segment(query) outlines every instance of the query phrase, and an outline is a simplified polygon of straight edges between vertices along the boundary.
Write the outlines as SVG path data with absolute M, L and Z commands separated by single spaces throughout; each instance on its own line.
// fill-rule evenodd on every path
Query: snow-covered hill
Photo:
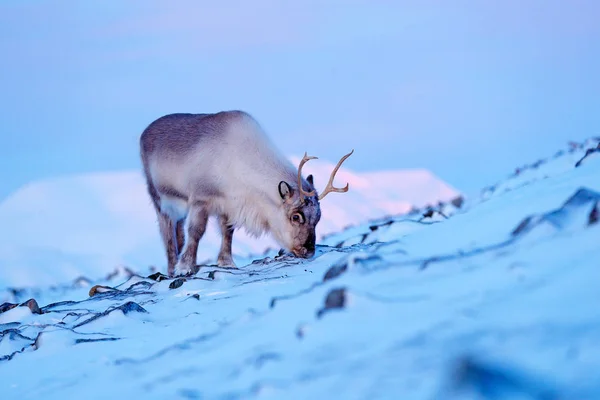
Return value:
M 0 394 L 3 399 L 126 398 L 163 399 L 286 399 L 567 400 L 600 399 L 600 318 L 597 310 L 600 303 L 598 257 L 600 253 L 600 142 L 594 139 L 523 168 L 457 207 L 449 203 L 423 212 L 379 218 L 326 236 L 313 261 L 280 256 L 261 257 L 235 271 L 205 266 L 192 278 L 164 279 L 160 274 L 121 276 L 90 282 L 83 280 L 52 290 L 13 292 L 11 303 L 0 305 Z
M 51 179 L 27 185 L 0 204 L 0 249 L 0 288 L 10 286 L 52 285 L 70 281 L 82 275 L 98 278 L 111 272 L 120 266 L 139 268 L 154 265 L 162 271 L 166 262 L 153 209 L 140 171 L 122 172 L 89 174 Z M 336 177 L 336 185 L 350 184 L 350 192 L 343 194 L 332 194 L 322 202 L 322 219 L 316 233 L 321 236 L 370 219 L 407 211 L 412 207 L 449 200 L 459 195 L 457 191 L 425 170 L 389 171 L 370 173 L 354 173 L 344 165 Z M 250 254 L 262 253 L 269 248 L 279 250 L 279 246 L 268 236 L 256 239 L 239 230 L 234 237 L 233 251 L 240 263 Z M 198 261 L 214 260 L 221 244 L 216 224 L 213 220 L 199 248 Z M 320 160 L 313 160 L 304 167 L 306 174 L 313 172 L 318 189 L 324 187 L 335 164 Z M 300 158 L 291 157 L 296 166 Z

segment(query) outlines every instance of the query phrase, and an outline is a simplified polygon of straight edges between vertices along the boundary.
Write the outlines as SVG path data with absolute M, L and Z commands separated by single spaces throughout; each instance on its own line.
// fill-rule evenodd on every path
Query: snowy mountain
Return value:
M 600 299 L 598 263 L 600 236 L 600 141 L 595 139 L 527 165 L 463 203 L 448 203 L 419 212 L 379 218 L 327 235 L 312 261 L 282 256 L 259 257 L 235 271 L 205 266 L 194 277 L 167 279 L 158 273 L 147 275 L 136 271 L 91 282 L 85 279 L 52 289 L 14 291 L 10 302 L 0 306 L 0 394 L 7 399 L 121 398 L 168 399 L 411 399 L 445 400 L 506 399 L 534 400 L 565 399 L 588 400 L 600 398 L 600 321 L 597 310 Z
M 154 214 L 142 175 L 139 171 L 87 174 L 46 180 L 27 185 L 0 204 L 0 224 L 6 228 L 0 234 L 0 270 L 4 271 L 0 279 L 0 287 L 57 284 L 72 280 L 82 275 L 98 278 L 110 273 L 117 267 L 142 268 L 155 264 L 162 271 L 166 262 Z M 407 211 L 414 205 L 418 206 L 449 200 L 459 195 L 457 191 L 425 170 L 391 171 L 368 173 L 354 172 L 342 166 L 336 178 L 336 185 L 350 184 L 349 193 L 333 194 L 322 202 L 322 220 L 317 228 L 317 234 L 321 236 L 370 219 Z M 280 247 L 268 236 L 256 239 L 239 230 L 234 237 L 233 249 L 237 262 L 244 263 L 244 257 Z M 199 247 L 198 262 L 214 260 L 221 244 L 216 223 L 212 221 Z M 313 160 L 305 166 L 306 174 L 313 173 L 319 188 L 324 187 L 335 164 L 319 160 Z M 291 157 L 296 166 L 300 158 Z

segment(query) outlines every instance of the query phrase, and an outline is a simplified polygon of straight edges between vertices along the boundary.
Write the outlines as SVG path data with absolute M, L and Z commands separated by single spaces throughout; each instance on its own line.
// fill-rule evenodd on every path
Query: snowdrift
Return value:
M 326 235 L 312 260 L 297 259 L 284 254 L 260 256 L 235 271 L 206 265 L 194 276 L 167 280 L 160 272 L 149 274 L 127 269 L 104 280 L 84 279 L 48 290 L 27 289 L 10 292 L 11 300 L 0 307 L 0 394 L 6 399 L 112 398 L 179 399 L 457 399 L 567 399 L 588 400 L 600 398 L 600 319 L 596 308 L 600 301 L 598 262 L 600 235 L 600 140 L 593 139 L 550 157 L 516 169 L 515 173 L 463 202 L 447 202 L 408 214 L 383 217 Z

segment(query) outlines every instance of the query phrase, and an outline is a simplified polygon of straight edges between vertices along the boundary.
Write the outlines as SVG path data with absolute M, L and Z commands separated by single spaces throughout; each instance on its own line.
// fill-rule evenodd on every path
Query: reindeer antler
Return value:
M 353 154 L 354 148 L 352 151 L 341 158 L 334 169 L 331 175 L 328 183 L 326 187 L 323 192 L 319 195 L 318 200 L 322 200 L 327 194 L 332 192 L 343 193 L 347 192 L 349 190 L 349 186 L 348 182 L 344 188 L 337 188 L 333 186 L 333 181 L 338 170 L 342 164 L 349 156 Z
M 300 196 L 300 200 L 302 200 L 304 196 L 305 197 L 309 197 L 315 195 L 315 191 L 307 192 L 305 192 L 302 188 L 302 180 L 301 173 L 303 165 L 308 161 L 312 159 L 317 159 L 317 157 L 312 156 L 308 156 L 306 152 L 305 153 L 305 154 L 299 165 L 298 170 L 298 187 Z
M 327 194 L 332 192 L 343 193 L 347 192 L 349 190 L 349 186 L 348 182 L 344 188 L 337 188 L 333 186 L 333 181 L 337 172 L 342 164 L 349 156 L 353 154 L 354 148 L 352 151 L 341 158 L 334 169 L 331 175 L 328 183 L 326 187 L 323 192 L 319 195 L 318 199 L 322 200 Z M 298 185 L 301 201 L 305 197 L 309 197 L 314 195 L 316 191 L 306 192 L 302 189 L 302 183 L 301 172 L 302 168 L 306 162 L 312 159 L 316 159 L 319 157 L 310 156 L 309 157 L 306 152 L 304 156 L 300 162 L 298 170 Z

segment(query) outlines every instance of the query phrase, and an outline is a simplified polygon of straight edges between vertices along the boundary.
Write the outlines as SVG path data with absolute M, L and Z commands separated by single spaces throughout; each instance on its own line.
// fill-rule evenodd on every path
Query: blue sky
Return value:
M 408 168 L 427 168 L 458 189 L 471 192 L 506 175 L 517 166 L 551 154 L 567 142 L 600 134 L 600 4 L 596 1 L 530 1 L 474 2 L 345 0 L 289 2 L 272 0 L 236 1 L 114 1 L 90 2 L 5 0 L 0 3 L 1 111 L 0 127 L 2 168 L 0 200 L 29 181 L 65 174 L 139 168 L 138 136 L 153 119 L 170 112 L 205 112 L 242 108 L 254 114 L 280 148 L 290 155 L 307 153 L 334 160 L 355 147 L 347 167 L 360 171 Z

